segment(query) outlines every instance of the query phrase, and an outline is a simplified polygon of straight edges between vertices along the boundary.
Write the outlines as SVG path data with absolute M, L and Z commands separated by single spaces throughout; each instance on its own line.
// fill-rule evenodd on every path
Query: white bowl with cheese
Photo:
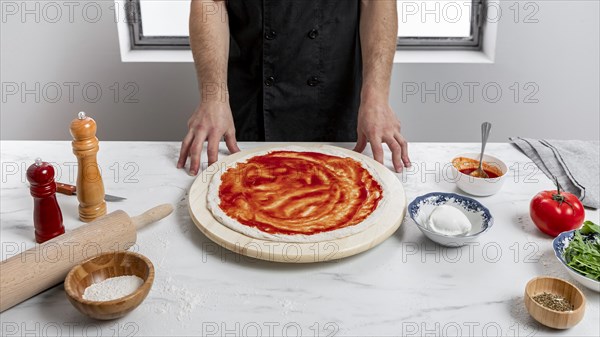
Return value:
M 408 211 L 409 215 L 426 237 L 439 244 L 450 247 L 460 247 L 477 240 L 479 236 L 488 231 L 493 226 L 493 218 L 489 210 L 476 200 L 468 197 L 452 193 L 434 192 L 418 197 L 408 205 Z

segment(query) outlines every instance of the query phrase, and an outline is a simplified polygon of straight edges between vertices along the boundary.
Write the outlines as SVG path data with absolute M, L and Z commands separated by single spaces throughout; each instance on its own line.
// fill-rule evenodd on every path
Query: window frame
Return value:
M 468 37 L 397 37 L 396 50 L 481 50 L 483 37 L 483 20 L 485 16 L 486 0 L 471 0 L 471 35 Z
M 131 47 L 132 50 L 187 50 L 191 49 L 189 37 L 173 36 L 145 36 L 143 33 L 142 18 L 141 11 L 140 0 L 126 0 L 125 6 L 125 10 L 127 17 L 127 21 L 129 28 Z
M 469 0 L 472 2 L 471 19 L 471 35 L 468 37 L 397 37 L 396 50 L 481 50 L 483 37 L 483 23 L 485 15 L 485 4 L 487 0 Z M 145 36 L 143 32 L 140 0 L 126 0 L 125 7 L 129 29 L 130 43 L 131 50 L 191 50 L 189 37 L 173 36 Z

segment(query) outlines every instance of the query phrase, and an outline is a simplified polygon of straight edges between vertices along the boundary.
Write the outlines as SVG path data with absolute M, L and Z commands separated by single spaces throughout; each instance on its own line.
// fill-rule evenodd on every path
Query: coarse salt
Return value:
M 133 275 L 123 276 L 109 278 L 97 283 L 92 284 L 86 288 L 83 295 L 83 299 L 93 301 L 108 301 L 120 298 L 128 295 L 132 293 L 136 290 L 143 284 L 143 280 L 140 277 Z

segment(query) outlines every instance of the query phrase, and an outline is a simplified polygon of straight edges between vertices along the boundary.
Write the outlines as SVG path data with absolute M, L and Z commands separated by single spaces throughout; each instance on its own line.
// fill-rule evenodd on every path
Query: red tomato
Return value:
M 571 193 L 556 190 L 552 191 L 544 191 L 537 194 L 532 200 L 530 204 L 530 216 L 537 227 L 543 232 L 553 237 L 555 237 L 562 232 L 579 228 L 583 223 L 585 216 L 585 212 L 583 206 L 577 197 Z

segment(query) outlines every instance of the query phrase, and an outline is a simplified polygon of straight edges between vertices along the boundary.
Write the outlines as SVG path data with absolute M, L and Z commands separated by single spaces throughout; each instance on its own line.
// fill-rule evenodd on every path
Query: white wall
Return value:
M 479 123 L 486 119 L 494 123 L 491 141 L 503 141 L 514 135 L 541 138 L 573 138 L 598 140 L 600 136 L 599 70 L 599 1 L 574 0 L 570 1 L 521 1 L 519 16 L 515 17 L 514 1 L 502 1 L 503 15 L 499 22 L 496 62 L 492 64 L 398 64 L 394 67 L 391 104 L 401 119 L 405 136 L 411 141 L 479 141 Z M 61 1 L 40 2 L 39 19 L 33 14 L 22 15 L 24 2 L 30 10 L 35 8 L 33 1 L 14 1 L 2 0 L 1 55 L 2 105 L 1 114 L 1 139 L 69 139 L 68 124 L 78 111 L 84 110 L 98 121 L 100 140 L 180 140 L 186 131 L 186 120 L 199 101 L 193 64 L 121 63 L 112 1 L 83 1 L 69 13 L 69 7 Z M 533 17 L 538 23 L 524 23 L 525 17 L 533 8 L 524 8 L 525 3 L 534 3 L 540 9 Z M 422 89 L 435 89 L 437 84 L 438 102 L 434 93 L 421 97 Z M 94 103 L 95 89 L 102 88 L 102 95 Z M 526 103 L 526 95 L 535 91 L 533 102 Z M 521 87 L 515 104 L 515 81 Z M 128 103 L 125 94 L 139 90 Z M 96 5 L 103 10 L 101 16 L 96 20 Z M 56 6 L 62 9 L 62 15 L 56 18 Z M 116 98 L 114 82 L 120 86 L 119 94 Z M 497 87 L 502 89 L 502 95 L 495 99 Z M 456 98 L 456 88 L 462 90 L 462 97 Z M 87 85 L 88 96 L 82 94 L 82 88 Z M 23 89 L 30 89 L 33 93 L 23 95 Z M 474 88 L 473 95 L 469 95 L 469 85 Z M 61 97 L 56 96 L 57 87 L 61 90 Z M 482 93 L 483 86 L 488 89 L 487 95 Z M 18 11 L 13 16 L 14 4 Z

